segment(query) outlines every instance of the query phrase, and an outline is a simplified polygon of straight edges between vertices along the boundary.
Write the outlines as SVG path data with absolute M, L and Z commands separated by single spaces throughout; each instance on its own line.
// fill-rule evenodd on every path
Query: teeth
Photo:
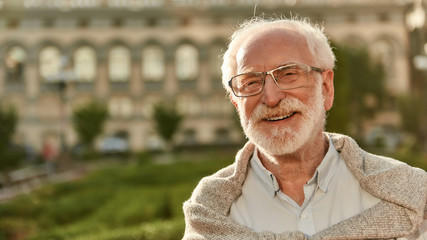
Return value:
M 282 120 L 288 117 L 277 117 L 275 118 L 270 118 L 266 120 L 271 121 L 275 121 Z
M 289 115 L 284 117 L 282 116 L 280 116 L 266 119 L 269 121 L 277 121 L 285 119 L 290 117 L 294 115 L 294 113 L 293 113 Z

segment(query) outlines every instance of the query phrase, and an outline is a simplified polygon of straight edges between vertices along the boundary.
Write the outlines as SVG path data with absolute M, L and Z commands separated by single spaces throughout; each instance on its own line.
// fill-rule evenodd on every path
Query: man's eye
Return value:
M 281 70 L 276 73 L 277 74 L 276 76 L 277 78 L 288 77 L 294 76 L 299 74 L 299 71 L 296 69 L 283 69 L 285 70 Z
M 262 83 L 258 80 L 253 80 L 255 81 L 251 81 L 247 82 L 246 86 L 247 84 L 248 86 L 251 85 L 258 84 Z
M 262 82 L 262 80 L 256 75 L 248 75 L 250 76 L 246 76 L 241 79 L 242 86 L 243 85 L 247 85 L 245 86 L 256 84 Z

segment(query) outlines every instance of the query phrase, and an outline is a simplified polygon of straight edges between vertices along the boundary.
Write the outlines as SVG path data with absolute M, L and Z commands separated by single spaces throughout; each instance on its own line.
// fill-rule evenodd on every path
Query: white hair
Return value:
M 259 34 L 268 29 L 287 29 L 291 28 L 295 30 L 305 38 L 308 47 L 313 57 L 316 67 L 327 69 L 333 69 L 335 65 L 335 56 L 329 43 L 328 39 L 324 33 L 324 28 L 321 26 L 312 24 L 306 19 L 296 19 L 298 18 L 288 19 L 281 18 L 267 19 L 255 17 L 242 23 L 231 37 L 231 40 L 223 57 L 223 63 L 221 68 L 222 72 L 222 83 L 229 94 L 231 90 L 228 85 L 228 81 L 236 74 L 237 63 L 236 62 L 236 54 L 243 41 L 254 35 Z

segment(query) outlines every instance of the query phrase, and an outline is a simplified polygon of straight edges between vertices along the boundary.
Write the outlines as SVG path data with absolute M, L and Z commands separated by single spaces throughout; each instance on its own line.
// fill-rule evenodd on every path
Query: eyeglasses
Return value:
M 233 92 L 236 97 L 247 97 L 256 95 L 261 93 L 265 84 L 265 79 L 267 75 L 271 75 L 273 80 L 276 84 L 281 90 L 288 90 L 297 88 L 305 86 L 308 82 L 309 74 L 312 70 L 321 73 L 325 71 L 322 68 L 312 67 L 305 64 L 295 63 L 291 63 L 280 67 L 266 72 L 250 72 L 237 75 L 231 78 L 231 79 L 228 83 Z

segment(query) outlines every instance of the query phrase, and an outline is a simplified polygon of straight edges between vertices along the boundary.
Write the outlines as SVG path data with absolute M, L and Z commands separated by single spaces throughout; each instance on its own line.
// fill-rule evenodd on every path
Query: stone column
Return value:
M 211 83 L 210 85 L 209 70 L 209 64 L 205 61 L 200 62 L 199 77 L 197 81 L 197 91 L 201 96 L 205 96 L 210 93 L 212 85 Z
M 166 71 L 165 75 L 165 79 L 163 87 L 164 93 L 167 97 L 171 98 L 175 96 L 178 90 L 179 86 L 178 81 L 175 75 L 175 64 L 173 60 L 169 58 L 170 59 L 166 61 L 166 67 L 165 71 Z
M 129 84 L 129 91 L 132 97 L 137 97 L 141 96 L 142 92 L 142 85 L 141 66 L 140 61 L 133 60 L 135 61 L 132 62 L 131 75 L 131 76 Z
M 25 79 L 25 86 L 26 96 L 31 99 L 35 99 L 39 96 L 40 92 L 40 86 L 42 83 L 42 81 L 39 76 L 36 63 L 32 61 L 30 61 L 26 64 L 24 73 Z
M 97 77 L 94 84 L 95 86 L 95 94 L 98 98 L 105 99 L 107 98 L 110 91 L 110 84 L 108 75 L 107 62 L 105 58 L 101 59 L 99 59 L 98 64 L 98 68 Z

